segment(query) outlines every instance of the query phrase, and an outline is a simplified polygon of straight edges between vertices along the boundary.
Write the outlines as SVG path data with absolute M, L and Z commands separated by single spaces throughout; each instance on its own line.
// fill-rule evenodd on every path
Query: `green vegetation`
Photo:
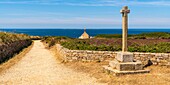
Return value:
M 145 52 L 158 53 L 170 53 L 170 42 L 165 42 L 163 43 L 154 44 L 139 46 L 130 46 L 128 47 L 128 51 L 133 52 Z
M 104 51 L 121 51 L 122 43 L 121 35 L 117 34 L 114 35 L 102 35 L 103 37 L 104 38 L 99 38 L 99 36 L 92 39 L 83 39 L 85 40 L 79 39 L 73 39 L 66 37 L 45 37 L 44 36 L 43 41 L 49 44 L 49 48 L 57 43 L 61 44 L 64 47 L 73 50 L 87 50 Z M 128 44 L 128 50 L 131 52 L 144 52 L 161 53 L 170 53 L 170 37 L 169 33 L 147 33 L 149 34 L 142 33 L 144 34 L 133 35 L 129 35 Z M 105 39 L 104 37 L 108 36 Z
M 72 41 L 63 42 L 60 44 L 64 47 L 72 50 L 88 50 L 103 51 L 121 51 L 121 45 L 119 44 L 106 45 L 106 44 L 97 45 L 88 43 L 88 41 L 82 40 L 70 40 Z M 128 51 L 133 52 L 145 52 L 160 53 L 170 53 L 170 42 L 162 42 L 164 43 L 148 44 L 139 45 L 138 43 L 130 45 L 129 47 L 128 45 Z
M 16 54 L 18 53 L 23 49 L 31 45 L 32 41 L 30 37 L 30 36 L 23 34 L 16 34 L 12 33 L 0 32 L 0 64 L 3 63 L 11 58 Z
M 71 39 L 71 38 L 64 36 L 52 36 L 48 37 L 43 37 L 42 41 L 46 43 L 48 43 L 49 47 L 50 47 L 56 44 L 57 43 L 59 43 L 69 39 Z
M 12 33 L 0 32 L 0 44 L 5 44 L 14 42 L 19 40 L 23 40 L 30 39 L 30 36 L 23 34 L 16 34 Z
M 133 39 L 170 39 L 170 33 L 162 32 L 154 32 L 152 33 L 144 33 L 140 34 L 128 35 L 128 38 Z M 96 38 L 122 38 L 122 35 L 120 34 L 100 34 L 96 36 L 94 37 Z
M 96 35 L 95 38 L 122 38 L 122 35 L 120 34 L 98 34 L 100 35 Z
M 138 39 L 142 39 L 140 38 L 145 39 L 170 39 L 170 33 L 160 32 L 155 32 L 151 33 L 144 33 L 135 35 L 131 35 L 130 38 Z
M 112 51 L 110 50 L 114 51 L 112 50 L 117 51 L 121 50 L 121 46 L 119 45 L 112 46 L 110 45 L 102 44 L 100 45 L 90 44 L 90 41 L 85 40 L 81 40 L 75 39 L 74 40 L 70 40 L 66 42 L 61 42 L 61 45 L 65 47 L 66 48 L 73 50 L 90 50 L 105 51 Z

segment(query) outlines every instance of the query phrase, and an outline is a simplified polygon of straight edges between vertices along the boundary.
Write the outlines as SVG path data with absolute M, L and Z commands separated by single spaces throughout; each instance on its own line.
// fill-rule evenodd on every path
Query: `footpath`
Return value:
M 78 72 L 73 71 L 73 70 L 66 67 L 57 61 L 55 57 L 48 51 L 50 50 L 45 49 L 44 44 L 39 41 L 34 41 L 34 44 L 31 50 L 16 64 L 10 68 L 6 70 L 0 74 L 0 85 L 104 85 L 106 84 L 98 83 L 96 79 L 91 77 L 88 75 L 84 73 Z

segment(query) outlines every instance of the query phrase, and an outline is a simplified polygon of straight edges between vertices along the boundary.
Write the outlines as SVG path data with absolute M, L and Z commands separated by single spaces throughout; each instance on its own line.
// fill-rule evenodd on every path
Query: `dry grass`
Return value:
M 55 56 L 57 61 L 61 63 L 65 62 L 64 61 L 60 54 L 56 52 L 56 50 L 55 46 L 50 47 L 49 48 L 47 44 L 43 43 L 45 45 L 46 49 L 50 50 L 51 54 L 53 54 L 53 56 Z
M 33 46 L 34 42 L 31 43 L 33 44 L 28 47 L 22 50 L 22 52 L 20 52 L 20 53 L 15 55 L 15 56 L 6 62 L 0 65 L 0 73 L 6 70 L 7 69 L 8 69 L 12 66 L 14 65 L 21 60 L 24 55 L 25 57 L 25 54 L 29 52 Z
M 105 73 L 102 67 L 104 65 L 108 65 L 108 62 L 65 62 L 67 63 L 63 63 L 63 64 L 69 68 L 70 68 L 78 72 L 82 72 L 87 73 L 94 77 L 98 79 L 99 83 L 100 82 L 108 83 L 110 85 L 170 85 L 170 68 L 168 68 L 165 66 L 151 66 L 146 69 L 150 69 L 151 71 L 150 73 L 142 74 L 123 75 L 121 76 L 114 76 L 110 74 Z M 56 56 L 56 59 L 61 61 L 62 62 L 62 61 L 58 55 L 55 51 L 55 48 L 53 47 L 50 49 L 52 53 Z
M 150 73 L 144 74 L 125 75 L 119 76 L 113 76 L 110 74 L 104 73 L 102 66 L 104 65 L 108 65 L 108 63 L 106 62 L 99 62 L 101 63 L 93 62 L 86 63 L 84 62 L 69 62 L 65 63 L 66 66 L 75 70 L 75 71 L 79 71 L 83 72 L 88 73 L 92 76 L 96 78 L 101 82 L 104 82 L 109 84 L 110 85 L 121 85 L 119 84 L 126 85 L 170 85 L 170 77 L 169 79 L 170 73 L 170 68 L 165 67 L 161 66 L 152 66 L 147 68 L 151 70 L 151 72 Z

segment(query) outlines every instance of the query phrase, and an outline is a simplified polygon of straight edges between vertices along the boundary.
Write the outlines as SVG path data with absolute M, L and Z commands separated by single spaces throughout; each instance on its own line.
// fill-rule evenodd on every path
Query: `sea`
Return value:
M 41 29 L 31 29 L 33 28 L 29 29 L 30 28 L 26 29 L 20 29 L 14 28 L 16 29 L 12 28 L 14 29 L 0 29 L 0 31 L 7 32 L 17 33 L 21 33 L 30 35 L 35 36 L 65 36 L 73 38 L 78 38 L 84 31 L 84 29 L 67 29 L 63 28 L 49 29 L 48 28 L 44 29 L 45 28 Z M 93 37 L 94 36 L 98 35 L 99 34 L 120 34 L 122 33 L 122 29 L 106 29 L 102 28 L 104 29 L 86 29 L 86 31 L 89 35 Z M 128 29 L 128 34 L 138 34 L 143 33 L 158 32 L 169 32 L 170 34 L 170 29 L 160 29 L 162 28 L 158 29 L 140 29 L 134 28 L 136 29 Z

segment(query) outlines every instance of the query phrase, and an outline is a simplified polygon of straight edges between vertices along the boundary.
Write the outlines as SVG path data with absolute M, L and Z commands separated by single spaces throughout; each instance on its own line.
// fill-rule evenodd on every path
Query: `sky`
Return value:
M 104 28 L 121 28 L 122 18 L 120 11 L 123 6 L 128 6 L 131 11 L 129 15 L 129 28 L 170 28 L 170 0 L 0 0 L 0 28 L 82 28 L 86 27 L 87 29 L 90 28 L 97 28 L 95 29 Z

